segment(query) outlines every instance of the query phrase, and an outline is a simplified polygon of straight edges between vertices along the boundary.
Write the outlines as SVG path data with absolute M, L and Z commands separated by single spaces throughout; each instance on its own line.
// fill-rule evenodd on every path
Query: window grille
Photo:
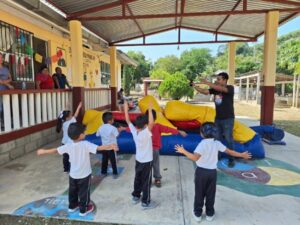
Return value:
M 106 85 L 110 83 L 110 64 L 106 63 L 102 61 L 101 62 L 101 69 L 100 67 L 101 75 L 101 84 L 105 84 Z
M 2 21 L 0 21 L 0 56 L 2 59 L 3 64 L 9 68 L 13 81 L 34 81 L 33 60 L 33 33 L 27 31 L 15 26 L 9 24 Z

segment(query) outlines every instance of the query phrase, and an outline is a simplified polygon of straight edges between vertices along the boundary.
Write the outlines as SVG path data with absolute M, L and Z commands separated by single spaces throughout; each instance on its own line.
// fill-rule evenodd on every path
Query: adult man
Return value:
M 63 73 L 62 75 L 62 71 L 60 67 L 56 67 L 55 70 L 56 73 L 55 74 L 54 73 L 52 77 L 55 85 L 55 89 L 65 89 L 67 85 L 69 89 L 70 87 L 71 89 L 71 87 L 68 82 L 66 77 Z
M 230 149 L 234 149 L 233 137 L 232 132 L 233 134 L 234 119 L 235 115 L 234 114 L 233 100 L 234 96 L 234 87 L 231 85 L 226 85 L 229 77 L 227 73 L 222 72 L 217 75 L 217 80 L 214 84 L 204 79 L 202 79 L 199 83 L 208 85 L 211 88 L 205 89 L 198 87 L 193 84 L 194 88 L 199 92 L 206 95 L 210 94 L 214 95 L 214 99 L 216 111 L 215 123 L 218 129 L 219 135 L 218 133 L 218 138 L 221 139 L 224 137 L 227 143 L 227 147 Z M 233 157 L 229 156 L 228 167 L 234 167 L 234 161 Z

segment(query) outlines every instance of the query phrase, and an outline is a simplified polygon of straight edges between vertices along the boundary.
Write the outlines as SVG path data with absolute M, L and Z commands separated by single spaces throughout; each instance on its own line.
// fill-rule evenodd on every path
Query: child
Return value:
M 112 125 L 114 122 L 113 114 L 110 112 L 106 112 L 102 115 L 102 119 L 104 123 L 98 130 L 96 134 L 97 137 L 101 135 L 102 144 L 104 145 L 108 145 L 113 144 L 117 145 L 117 138 L 119 134 L 119 131 L 123 130 L 120 126 L 119 130 L 114 126 Z M 101 171 L 102 175 L 107 176 L 108 159 L 110 159 L 111 164 L 113 171 L 113 177 L 116 179 L 118 177 L 118 173 L 116 161 L 116 155 L 115 153 L 112 149 L 111 151 L 107 151 L 103 152 L 102 165 Z
M 153 170 L 154 183 L 156 187 L 161 187 L 161 181 L 162 177 L 160 173 L 160 169 L 159 152 L 162 146 L 161 141 L 161 135 L 162 133 L 166 133 L 179 134 L 184 137 L 187 135 L 186 132 L 178 130 L 156 123 L 154 123 L 154 125 L 152 129 L 152 136 L 153 156 L 153 160 L 152 164 Z M 152 110 L 153 119 L 155 122 L 156 118 L 156 111 Z M 146 115 L 149 113 L 147 109 L 146 113 Z
M 69 154 L 72 167 L 69 174 L 69 212 L 75 212 L 79 207 L 80 211 L 79 216 L 85 216 L 94 210 L 94 206 L 90 202 L 90 195 L 91 173 L 92 173 L 90 161 L 90 153 L 96 154 L 97 151 L 108 150 L 114 149 L 116 152 L 117 148 L 116 144 L 98 146 L 89 142 L 84 140 L 85 136 L 84 132 L 86 127 L 78 122 L 70 124 L 68 129 L 68 133 L 69 137 L 73 140 L 73 142 L 56 148 L 45 150 L 47 149 L 40 149 L 37 151 L 37 155 L 52 154 L 62 154 L 66 153 Z
M 214 217 L 215 212 L 214 207 L 216 188 L 217 170 L 216 172 L 218 157 L 218 151 L 225 152 L 231 156 L 240 157 L 246 159 L 251 158 L 251 154 L 247 152 L 239 153 L 229 149 L 225 147 L 222 143 L 215 139 L 217 135 L 217 129 L 213 122 L 207 122 L 202 125 L 200 129 L 200 134 L 204 139 L 199 143 L 194 152 L 195 153 L 190 153 L 184 149 L 182 145 L 181 146 L 177 145 L 175 146 L 176 152 L 181 153 L 188 157 L 191 160 L 196 161 L 197 167 L 195 174 L 195 187 L 194 210 L 194 217 L 197 222 L 201 222 L 202 209 L 204 202 L 205 197 L 206 215 L 206 221 L 212 221 Z
M 72 143 L 72 140 L 69 138 L 68 133 L 68 128 L 71 123 L 77 122 L 76 119 L 76 118 L 78 115 L 82 106 L 82 102 L 81 101 L 78 105 L 74 115 L 71 114 L 71 111 L 67 110 L 62 111 L 59 116 L 57 120 L 57 125 L 56 130 L 58 134 L 61 130 L 62 129 L 63 130 L 63 134 L 62 145 L 69 144 L 67 143 Z M 63 160 L 64 172 L 67 173 L 70 171 L 70 167 L 69 156 L 66 152 L 64 155 L 63 153 Z
M 137 128 L 134 127 L 129 118 L 128 109 L 128 104 L 125 100 L 124 105 L 125 117 L 127 124 L 128 124 L 134 140 L 136 148 L 136 162 L 135 169 L 134 190 L 132 193 L 132 203 L 135 204 L 139 203 L 141 195 L 141 191 L 143 193 L 142 197 L 141 202 L 142 209 L 151 209 L 157 206 L 154 202 L 150 200 L 151 176 L 151 172 L 153 156 L 152 139 L 152 135 L 151 131 L 154 124 L 153 119 L 152 113 L 148 113 L 148 119 L 146 115 L 141 115 L 137 117 L 135 123 Z M 152 106 L 150 105 L 149 111 L 151 112 Z

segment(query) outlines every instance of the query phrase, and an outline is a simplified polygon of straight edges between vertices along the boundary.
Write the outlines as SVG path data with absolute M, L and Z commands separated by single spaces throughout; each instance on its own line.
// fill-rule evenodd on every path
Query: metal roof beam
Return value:
M 178 42 L 160 43 L 148 43 L 124 44 L 116 44 L 110 43 L 110 46 L 117 46 L 121 47 L 130 46 L 150 46 L 167 45 L 179 45 L 184 44 L 182 45 L 189 44 L 205 44 L 222 43 L 239 42 L 254 42 L 257 40 L 221 40 L 217 41 L 204 41 L 186 42 Z
M 227 15 L 217 28 L 216 30 L 216 34 L 218 31 L 222 26 L 228 19 L 230 16 L 231 15 Z M 238 6 L 242 0 L 238 0 L 237 2 L 232 9 L 233 12 Z
M 145 35 L 140 25 L 137 21 L 136 19 L 133 19 L 134 22 L 143 36 Z M 131 9 L 130 8 L 126 3 L 125 6 L 126 6 L 128 10 L 130 15 L 133 16 L 134 16 Z
M 88 14 L 102 11 L 113 8 L 120 6 L 125 7 L 122 5 L 127 4 L 138 0 L 121 0 L 119 1 L 118 1 L 103 5 L 86 9 L 81 11 L 76 12 L 68 14 L 67 15 L 67 19 L 76 19 L 78 17 Z M 125 16 L 124 14 L 123 16 Z
M 178 14 L 178 0 L 176 0 L 175 7 L 175 14 Z M 175 26 L 177 26 L 177 16 L 175 16 Z
M 185 0 L 181 0 L 181 11 L 180 15 L 182 16 L 180 16 L 179 27 L 180 27 L 182 23 L 184 11 L 185 5 Z
M 215 31 L 211 30 L 204 29 L 200 28 L 196 28 L 187 26 L 182 26 L 180 27 L 185 29 L 197 31 L 210 33 L 215 34 L 219 34 L 229 36 L 243 38 L 249 39 L 253 39 L 254 38 L 255 40 L 255 37 L 248 36 L 244 35 L 235 34 L 224 32 L 220 32 L 216 33 Z
M 300 12 L 300 7 L 295 7 L 297 8 L 279 8 L 256 10 L 248 10 L 226 11 L 222 11 L 200 12 L 187 13 L 179 14 L 154 14 L 140 15 L 128 16 L 130 15 L 124 16 L 105 16 L 85 17 L 81 17 L 75 18 L 82 21 L 108 20 L 124 20 L 141 19 L 162 18 L 172 18 L 177 16 L 177 17 L 181 16 L 182 17 L 195 17 L 208 16 L 229 15 L 242 15 L 259 14 L 263 14 L 271 11 L 288 12 Z
M 284 23 L 290 19 L 296 16 L 298 13 L 294 13 L 290 15 L 281 21 L 280 20 L 279 24 L 280 26 L 283 22 Z M 260 36 L 264 34 L 264 31 L 260 33 L 255 36 L 256 39 L 260 37 Z
M 123 39 L 116 41 L 110 42 L 110 44 L 114 44 L 127 41 L 133 40 L 135 39 L 144 37 L 152 35 L 157 34 L 168 31 L 176 29 L 178 27 L 171 27 L 167 28 L 153 32 L 147 33 L 143 35 L 139 35 L 132 37 L 124 39 Z
M 154 32 L 148 33 L 143 34 L 145 35 L 139 35 L 132 37 L 124 39 L 121 39 L 117 41 L 110 42 L 110 44 L 116 44 L 122 42 L 133 40 L 139 38 L 146 37 L 152 35 L 161 33 L 166 32 L 171 30 L 180 29 L 184 29 L 196 31 L 203 32 L 211 33 L 216 34 L 215 31 L 203 29 L 191 27 L 185 26 L 178 27 L 180 26 L 173 26 L 175 27 L 171 27 L 160 30 Z M 223 32 L 218 32 L 218 34 L 223 35 L 235 37 L 248 39 L 252 40 L 256 40 L 256 38 L 254 37 L 242 35 L 235 34 Z
M 276 3 L 288 5 L 300 6 L 300 2 L 298 2 L 287 0 L 263 0 L 261 1 Z

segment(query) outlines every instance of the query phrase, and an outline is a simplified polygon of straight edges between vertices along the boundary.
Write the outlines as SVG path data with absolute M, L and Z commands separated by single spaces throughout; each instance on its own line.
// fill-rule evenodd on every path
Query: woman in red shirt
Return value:
M 54 87 L 54 83 L 52 78 L 50 74 L 49 73 L 48 67 L 45 65 L 43 65 L 40 70 L 40 71 L 36 76 L 36 88 L 39 89 L 53 89 Z

